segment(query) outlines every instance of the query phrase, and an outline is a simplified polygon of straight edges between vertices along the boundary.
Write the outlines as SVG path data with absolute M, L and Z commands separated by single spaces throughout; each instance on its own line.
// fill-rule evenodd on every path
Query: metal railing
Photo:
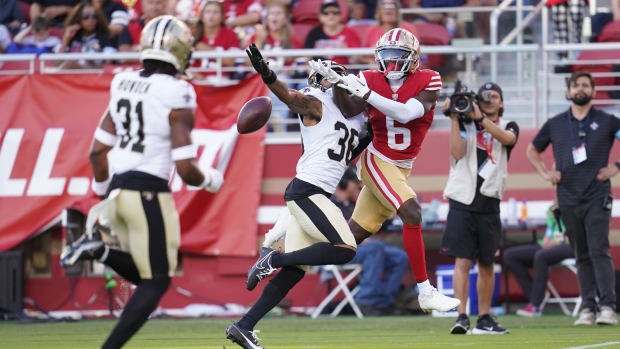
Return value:
M 422 54 L 443 54 L 447 55 L 466 54 L 477 54 L 488 55 L 498 53 L 528 54 L 531 63 L 527 66 L 529 84 L 527 88 L 518 84 L 514 85 L 515 77 L 511 73 L 504 73 L 498 82 L 504 87 L 505 104 L 511 107 L 520 108 L 519 113 L 527 116 L 514 116 L 529 120 L 532 126 L 537 126 L 549 117 L 549 107 L 568 103 L 564 100 L 551 100 L 553 93 L 559 93 L 556 87 L 565 85 L 550 84 L 550 79 L 561 79 L 569 75 L 551 74 L 554 64 L 620 64 L 620 59 L 611 59 L 563 62 L 550 60 L 549 56 L 552 52 L 570 50 L 580 51 L 597 50 L 620 50 L 620 43 L 605 43 L 603 44 L 584 44 L 562 45 L 551 44 L 543 46 L 534 44 L 493 46 L 485 45 L 478 47 L 422 46 Z M 37 57 L 31 54 L 21 55 L 0 55 L 0 63 L 20 61 L 27 62 L 22 74 L 32 74 L 37 60 L 41 74 L 103 73 L 103 68 L 73 69 L 64 69 L 57 64 L 64 61 L 138 61 L 139 53 L 68 53 L 66 54 L 44 54 Z M 327 56 L 372 56 L 373 48 L 352 48 L 350 49 L 304 49 L 269 51 L 263 53 L 266 58 L 271 59 L 292 61 L 297 63 L 275 67 L 289 83 L 304 83 L 305 79 L 294 79 L 286 78 L 286 72 L 307 70 L 306 57 Z M 227 72 L 249 72 L 254 70 L 246 61 L 246 56 L 243 50 L 218 52 L 197 52 L 192 56 L 197 59 L 213 59 L 217 67 L 204 69 L 192 68 L 193 72 L 214 72 L 216 77 L 225 77 Z M 473 76 L 475 72 L 466 70 L 486 68 L 483 60 L 474 67 L 467 65 L 463 76 Z M 221 67 L 222 59 L 233 58 L 240 64 L 233 67 Z M 620 86 L 596 86 L 599 91 L 620 91 Z M 620 72 L 593 73 L 595 77 L 611 76 L 615 77 L 620 76 Z M 594 103 L 610 105 L 620 104 L 620 100 L 598 100 Z M 451 88 L 445 80 L 442 95 L 446 96 L 451 92 Z M 349 68 L 369 68 L 368 64 L 349 65 Z M 439 117 L 437 124 L 441 127 L 444 120 Z M 475 88 L 473 80 L 468 83 Z M 482 82 L 480 75 L 476 82 Z M 237 83 L 233 79 L 228 83 Z M 538 59 L 542 56 L 542 64 Z M 370 68 L 375 68 L 374 63 Z

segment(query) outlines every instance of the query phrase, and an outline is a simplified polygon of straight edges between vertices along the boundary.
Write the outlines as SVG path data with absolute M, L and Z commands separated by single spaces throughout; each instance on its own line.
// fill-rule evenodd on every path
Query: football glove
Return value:
M 246 52 L 250 60 L 255 71 L 261 75 L 262 79 L 265 84 L 271 84 L 277 80 L 277 75 L 269 68 L 268 64 L 262 56 L 259 50 L 253 42 L 246 50 Z
M 319 74 L 328 80 L 330 83 L 335 84 L 342 80 L 342 76 L 336 73 L 331 67 L 331 62 L 325 63 L 319 59 L 315 61 L 313 60 L 308 62 L 310 68 L 314 70 Z
M 362 83 L 358 77 L 351 74 L 342 77 L 342 82 L 338 83 L 337 86 L 342 88 L 348 91 L 352 94 L 360 98 L 367 100 L 371 92 L 371 91 L 366 84 Z
M 218 170 L 211 168 L 203 170 L 205 178 L 204 185 L 203 183 L 203 188 L 207 191 L 214 193 L 218 192 L 222 185 L 224 181 L 223 174 Z

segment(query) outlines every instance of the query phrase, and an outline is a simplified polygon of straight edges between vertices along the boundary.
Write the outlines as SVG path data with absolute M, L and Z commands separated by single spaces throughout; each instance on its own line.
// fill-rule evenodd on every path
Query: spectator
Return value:
M 292 26 L 289 20 L 289 14 L 286 6 L 277 4 L 268 6 L 264 22 L 264 24 L 257 24 L 255 33 L 243 47 L 250 43 L 255 43 L 258 48 L 264 51 L 283 49 L 293 49 L 300 48 L 304 45 L 294 34 L 292 30 Z M 271 67 L 275 67 L 293 64 L 294 58 L 287 59 L 281 58 L 276 58 L 268 59 Z M 304 66 L 305 71 L 305 60 L 299 64 Z M 249 60 L 246 62 L 249 64 Z
M 348 167 L 344 173 L 342 178 L 338 184 L 331 200 L 342 212 L 344 217 L 347 221 L 351 218 L 356 202 L 362 186 L 357 176 L 355 167 Z
M 20 31 L 21 25 L 24 21 L 24 17 L 22 12 L 16 0 L 0 0 L 0 25 L 5 25 L 10 32 L 14 35 Z
M 517 315 L 532 317 L 541 315 L 541 311 L 540 306 L 544 298 L 548 280 L 549 268 L 567 258 L 573 258 L 573 252 L 564 233 L 565 228 L 560 218 L 560 211 L 556 203 L 548 209 L 546 217 L 547 221 L 547 229 L 544 237 L 535 244 L 531 244 L 511 247 L 504 251 L 504 262 L 508 269 L 514 273 L 523 292 L 527 295 L 529 303 L 526 307 L 517 311 Z M 528 268 L 533 267 L 533 277 L 529 275 Z
M 144 14 L 138 19 L 131 21 L 127 27 L 123 28 L 118 40 L 119 51 L 124 52 L 137 52 L 139 48 L 140 37 L 142 29 L 151 19 L 166 14 L 168 3 L 169 0 L 142 0 L 142 10 Z
M 611 13 L 597 13 L 591 17 L 592 29 L 592 36 L 590 41 L 596 42 L 598 37 L 601 33 L 604 27 L 609 23 L 613 21 L 620 21 L 620 0 L 611 0 Z
M 455 257 L 455 266 L 453 284 L 455 297 L 461 301 L 458 307 L 459 316 L 450 330 L 451 334 L 467 334 L 470 328 L 470 321 L 466 313 L 466 309 L 469 287 L 469 272 L 474 261 L 477 261 L 479 273 L 477 281 L 478 305 L 478 318 L 476 327 L 471 330 L 471 334 L 504 334 L 509 332 L 489 315 L 495 282 L 494 257 L 498 248 L 501 234 L 500 203 L 506 184 L 508 162 L 512 151 L 518 139 L 519 128 L 516 122 L 501 119 L 504 110 L 502 89 L 495 83 L 486 83 L 479 88 L 478 93 L 480 104 L 471 102 L 471 112 L 459 113 L 451 108 L 449 99 L 444 103 L 443 111 L 450 110 L 451 125 L 450 148 L 450 171 L 444 194 L 449 200 L 449 209 L 446 226 L 439 253 Z M 455 87 L 456 92 L 462 92 L 459 87 Z
M 554 42 L 558 44 L 580 43 L 582 36 L 582 28 L 586 4 L 585 0 L 547 0 L 546 5 L 551 8 L 551 17 L 554 24 Z M 570 72 L 571 66 L 555 66 L 556 73 L 565 72 Z M 562 61 L 568 60 L 568 51 L 559 51 L 558 55 Z
M 104 14 L 107 20 L 109 32 L 111 36 L 115 36 L 119 35 L 122 31 L 129 23 L 129 14 L 127 10 L 123 4 L 114 0 L 92 0 L 95 7 L 101 10 Z
M 402 249 L 391 245 L 382 241 L 371 238 L 366 240 L 358 246 L 355 256 L 350 264 L 362 264 L 362 272 L 359 281 L 360 290 L 354 297 L 363 313 L 367 315 L 392 315 L 397 313 L 393 306 L 394 300 L 401 287 L 404 274 L 409 269 L 409 262 L 406 252 Z
M 92 0 L 84 0 L 73 9 L 67 18 L 65 25 L 65 30 L 62 42 L 57 51 L 60 52 L 116 52 L 117 50 L 109 34 L 108 28 L 108 24 L 101 10 L 95 7 Z M 102 62 L 96 61 L 80 61 L 78 66 L 99 66 Z M 67 67 L 74 67 L 75 63 L 68 61 L 62 66 Z
M 333 0 L 327 0 L 321 4 L 319 16 L 320 25 L 314 28 L 309 32 L 304 45 L 305 48 L 327 49 L 340 48 L 352 48 L 361 46 L 360 41 L 355 31 L 343 24 L 342 12 L 339 3 Z M 329 59 L 341 64 L 350 64 L 349 58 L 345 56 L 329 57 Z M 315 59 L 323 57 L 312 57 Z M 361 57 L 357 59 L 361 62 Z
M 260 22 L 263 7 L 260 0 L 229 0 L 222 3 L 226 27 L 233 29 L 242 42 L 247 42 L 249 38 L 254 32 L 254 25 Z
M 351 0 L 347 1 L 350 12 L 350 19 L 348 23 L 349 25 L 356 24 L 375 24 L 376 10 L 378 4 L 378 0 Z
M 415 26 L 407 22 L 401 22 L 400 17 L 398 13 L 401 7 L 398 0 L 383 0 L 377 3 L 376 16 L 378 24 L 370 28 L 363 43 L 363 47 L 374 47 L 379 38 L 388 31 L 395 28 L 400 27 L 407 30 L 417 37 Z
M 79 0 L 35 0 L 30 7 L 30 18 L 31 22 L 43 14 L 51 23 L 52 27 L 61 27 L 66 20 L 68 15 L 79 2 Z
M 0 25 L 0 53 L 4 53 L 7 47 L 10 45 L 11 41 L 11 37 L 9 32 L 6 26 L 1 24 Z
M 13 41 L 7 50 L 8 53 L 38 53 L 36 54 L 53 52 L 55 48 L 61 44 L 61 41 L 58 37 L 50 35 L 50 22 L 44 17 L 40 16 L 34 20 L 32 24 L 27 27 L 15 36 Z
M 240 43 L 238 38 L 234 31 L 224 26 L 223 5 L 218 1 L 212 0 L 207 2 L 202 12 L 201 20 L 198 24 L 198 29 L 200 36 L 196 38 L 195 48 L 199 51 L 223 51 L 231 49 L 240 49 Z M 218 61 L 211 59 L 200 59 L 195 62 L 193 66 L 201 68 L 209 68 L 213 69 L 218 67 Z M 221 60 L 221 65 L 225 67 L 235 66 L 235 58 L 227 58 Z M 215 76 L 215 72 L 202 73 L 208 76 Z M 227 72 L 226 76 L 232 75 Z
M 559 205 L 563 221 L 566 225 L 570 243 L 575 255 L 582 303 L 581 310 L 575 325 L 617 325 L 613 262 L 610 255 L 609 229 L 612 202 L 610 178 L 620 173 L 620 162 L 608 163 L 611 149 L 615 138 L 620 137 L 620 119 L 593 107 L 591 100 L 595 92 L 594 80 L 589 73 L 580 71 L 572 74 L 568 80 L 566 97 L 572 101 L 569 110 L 547 120 L 527 149 L 527 158 L 542 178 L 556 185 Z M 553 147 L 553 153 L 557 170 L 548 170 L 541 154 L 550 143 Z M 597 316 L 597 302 L 601 313 Z

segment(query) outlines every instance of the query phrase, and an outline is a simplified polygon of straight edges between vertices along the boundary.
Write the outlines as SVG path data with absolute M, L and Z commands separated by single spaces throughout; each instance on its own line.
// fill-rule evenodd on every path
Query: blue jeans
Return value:
M 408 258 L 404 250 L 390 245 L 381 241 L 372 240 L 364 243 L 358 246 L 356 254 L 350 264 L 361 264 L 363 268 L 362 274 L 360 278 L 360 290 L 355 296 L 356 301 L 360 304 L 367 305 L 372 305 L 378 307 L 386 307 L 391 305 L 400 288 L 403 276 L 409 265 Z

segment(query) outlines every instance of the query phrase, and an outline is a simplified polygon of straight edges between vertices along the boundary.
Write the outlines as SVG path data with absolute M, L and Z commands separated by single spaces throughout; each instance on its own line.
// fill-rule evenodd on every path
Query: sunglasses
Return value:
M 325 11 L 321 13 L 324 15 L 340 15 L 341 13 L 341 11 Z
M 84 13 L 86 14 L 82 14 L 82 18 L 83 20 L 92 19 L 96 19 L 97 17 L 96 13 Z
M 383 1 L 379 3 L 382 8 L 398 8 L 396 3 L 395 2 Z

